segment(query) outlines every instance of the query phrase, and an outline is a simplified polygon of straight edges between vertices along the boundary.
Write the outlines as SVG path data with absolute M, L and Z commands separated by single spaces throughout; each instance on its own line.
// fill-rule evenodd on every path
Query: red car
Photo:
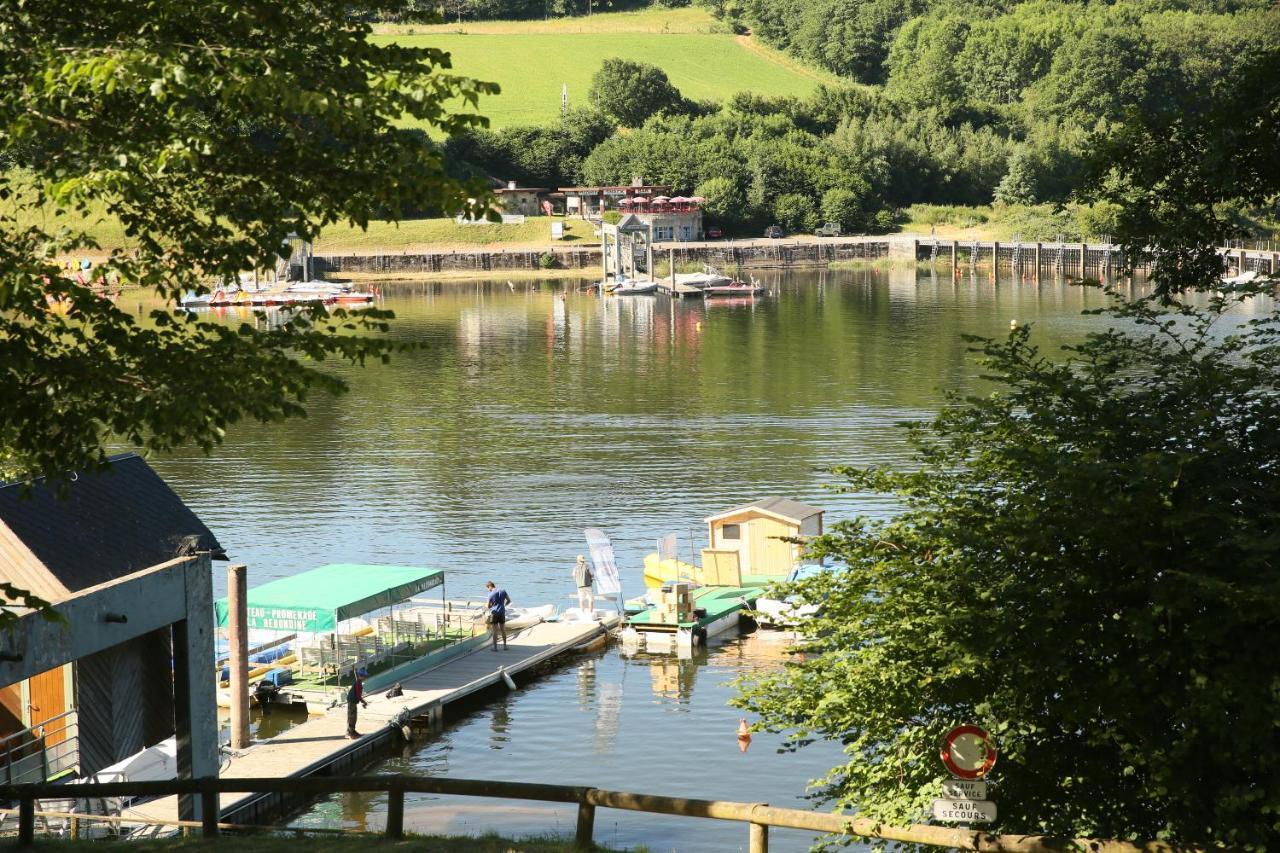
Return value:
M 723 232 L 721 228 L 717 226 L 708 226 L 705 230 L 705 235 L 707 239 L 719 239 L 723 237 Z

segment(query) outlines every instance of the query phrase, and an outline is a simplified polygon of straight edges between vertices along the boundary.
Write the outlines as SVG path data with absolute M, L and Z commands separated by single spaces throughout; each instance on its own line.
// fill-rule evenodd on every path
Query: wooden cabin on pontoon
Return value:
M 702 550 L 703 582 L 730 585 L 757 585 L 784 578 L 800 560 L 803 540 L 823 534 L 823 510 L 797 501 L 779 497 L 769 497 L 729 509 L 706 518 L 709 547 Z

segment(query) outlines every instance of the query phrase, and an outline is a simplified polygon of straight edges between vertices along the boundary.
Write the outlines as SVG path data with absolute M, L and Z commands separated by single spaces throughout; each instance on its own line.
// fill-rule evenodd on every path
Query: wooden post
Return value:
M 218 823 L 220 815 L 219 794 L 214 788 L 208 787 L 200 792 L 202 834 L 204 838 L 216 838 L 219 833 Z
M 388 799 L 386 829 L 386 837 L 395 840 L 400 840 L 403 836 L 404 806 L 404 790 L 399 788 L 392 788 L 388 793 Z
M 22 846 L 31 846 L 34 842 L 35 817 L 34 813 L 35 800 L 30 797 L 22 797 L 19 802 L 19 823 L 18 844 Z
M 231 696 L 230 719 L 230 729 L 231 749 L 236 750 L 246 749 L 250 744 L 249 717 L 247 599 L 247 571 L 245 565 L 238 564 L 228 566 L 228 634 L 230 658 L 230 673 L 229 684 Z
M 1034 261 L 1035 267 L 1035 276 L 1038 280 L 1041 266 L 1042 252 L 1042 243 L 1038 241 L 1035 245 Z
M 590 850 L 593 845 L 593 829 L 596 806 L 585 801 L 579 802 L 575 838 L 575 845 L 576 849 L 584 851 Z
M 674 296 L 676 282 L 675 259 L 674 248 L 669 249 L 669 273 L 671 280 L 671 291 Z
M 749 849 L 750 853 L 768 853 L 768 825 L 766 824 L 752 822 L 749 826 Z
M 70 820 L 70 836 L 72 840 L 79 840 L 80 836 L 80 822 L 78 817 L 72 817 Z
M 952 240 L 950 247 L 950 260 L 953 276 L 957 275 L 958 240 Z
M 992 256 L 992 281 L 998 281 L 999 253 L 1000 245 L 998 241 L 993 241 Z
M 1084 278 L 1086 274 L 1086 258 L 1087 244 L 1082 242 L 1079 252 L 1079 277 Z

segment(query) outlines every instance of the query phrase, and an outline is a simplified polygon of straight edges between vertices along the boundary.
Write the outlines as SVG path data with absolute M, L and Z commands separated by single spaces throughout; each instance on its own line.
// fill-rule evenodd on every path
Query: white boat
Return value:
M 676 273 L 675 278 L 676 284 L 682 284 L 699 289 L 704 289 L 715 286 L 729 285 L 733 281 L 730 277 L 717 272 L 708 270 L 703 272 L 695 273 Z
M 792 627 L 815 615 L 820 610 L 817 604 L 800 604 L 792 597 L 781 599 L 761 597 L 756 600 L 755 609 L 758 614 L 757 620 L 760 625 L 772 627 Z M 809 578 L 822 573 L 832 571 L 834 566 L 808 564 L 796 566 L 787 576 L 786 582 L 792 582 Z
M 555 615 L 557 607 L 553 604 L 525 608 L 509 607 L 507 611 L 506 627 L 509 631 L 523 629 L 548 620 Z
M 610 292 L 615 296 L 630 295 L 643 295 L 655 293 L 658 287 L 657 282 L 633 281 L 629 280 L 615 286 Z

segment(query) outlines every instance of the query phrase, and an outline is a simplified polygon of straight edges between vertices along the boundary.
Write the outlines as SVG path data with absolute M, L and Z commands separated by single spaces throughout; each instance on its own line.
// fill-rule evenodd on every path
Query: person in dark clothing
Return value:
M 507 605 L 511 604 L 511 599 L 505 590 L 497 589 L 493 581 L 488 581 L 485 586 L 489 592 L 488 596 L 486 620 L 490 625 L 493 633 L 493 650 L 497 652 L 498 635 L 501 634 L 503 650 L 507 649 L 507 638 L 505 626 Z
M 364 669 L 360 669 L 356 674 L 354 682 L 347 694 L 347 736 L 351 739 L 359 738 L 360 734 L 356 730 L 356 724 L 358 711 L 357 703 L 367 708 L 367 702 L 363 697 L 363 683 L 368 674 Z

